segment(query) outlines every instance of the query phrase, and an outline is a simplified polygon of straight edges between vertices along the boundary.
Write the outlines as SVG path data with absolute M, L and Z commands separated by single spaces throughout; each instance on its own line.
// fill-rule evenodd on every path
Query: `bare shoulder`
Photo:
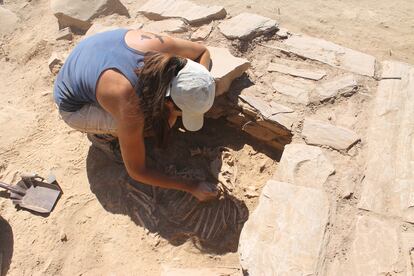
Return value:
M 139 104 L 139 99 L 135 92 L 135 91 L 130 82 L 119 72 L 112 70 L 106 70 L 100 77 L 96 90 L 96 95 L 98 102 L 101 106 L 118 120 L 122 120 L 126 117 L 129 117 L 129 120 L 134 117 L 140 117 Z
M 175 43 L 175 39 L 171 37 L 165 35 L 148 32 L 141 30 L 130 30 L 126 35 L 125 40 L 128 46 L 132 48 L 145 53 L 146 52 L 153 51 L 164 52 Z

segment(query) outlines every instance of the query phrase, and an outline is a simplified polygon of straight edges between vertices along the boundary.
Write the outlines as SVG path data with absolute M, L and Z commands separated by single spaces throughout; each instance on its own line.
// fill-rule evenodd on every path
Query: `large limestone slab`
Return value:
M 316 275 L 323 257 L 325 229 L 328 222 L 329 204 L 325 191 L 269 180 L 263 190 L 258 205 L 245 224 L 240 237 L 239 249 L 241 264 L 250 276 L 273 275 Z
M 382 74 L 389 75 L 401 75 L 400 79 L 383 79 L 379 83 L 366 140 L 367 148 L 365 175 L 359 208 L 379 213 L 385 215 L 400 217 L 406 221 L 414 223 L 414 123 L 414 67 L 408 67 L 405 63 L 390 62 L 384 67 L 388 69 Z
M 16 26 L 17 28 L 18 19 L 17 15 L 12 12 L 9 10 L 2 7 L 0 7 L 0 35 L 3 34 L 8 34 L 15 30 Z
M 268 65 L 268 72 L 277 72 L 290 75 L 292 76 L 299 77 L 312 80 L 319 80 L 326 76 L 326 71 L 318 69 L 312 68 L 305 63 L 294 61 L 288 61 L 286 60 L 282 62 L 273 62 Z
M 272 87 L 279 93 L 285 96 L 289 102 L 299 104 L 303 104 L 308 105 L 310 100 L 309 97 L 310 92 L 314 89 L 314 84 L 309 81 L 301 80 L 297 80 L 290 78 L 279 77 L 272 83 Z
M 276 21 L 266 17 L 261 16 L 256 14 L 248 13 L 242 13 L 220 24 L 219 27 L 220 30 L 226 38 L 231 39 L 250 39 L 260 35 L 266 33 L 276 30 L 278 25 Z
M 326 145 L 338 150 L 345 150 L 349 148 L 360 139 L 358 135 L 353 131 L 343 127 L 336 126 L 322 121 L 310 119 L 305 119 L 303 128 L 302 135 L 305 139 L 306 143 L 314 145 Z
M 207 47 L 210 53 L 212 64 L 211 72 L 217 83 L 216 90 L 216 97 L 224 93 L 229 89 L 231 84 L 233 80 L 241 76 L 250 66 L 250 62 L 245 59 L 236 57 L 231 54 L 228 49 L 224 48 L 212 47 Z
M 247 103 L 247 105 L 253 108 L 253 114 L 262 116 L 265 120 L 279 125 L 288 130 L 291 130 L 297 118 L 296 119 L 297 114 L 290 108 L 277 103 L 273 101 L 268 102 L 254 94 L 252 89 L 244 89 L 238 97 L 243 100 L 243 103 Z M 242 108 L 244 107 L 242 104 Z
M 317 188 L 322 188 L 329 176 L 335 172 L 335 169 L 333 165 L 322 152 L 321 148 L 302 144 L 290 144 L 285 146 L 277 171 L 275 178 L 280 181 L 286 182 L 301 186 Z
M 204 23 L 212 20 L 216 20 L 225 18 L 227 14 L 225 10 L 222 6 L 200 6 L 186 0 L 149 0 L 138 10 L 148 18 L 152 20 L 160 20 L 170 18 L 181 18 L 187 21 L 192 25 L 196 25 Z
M 337 95 L 349 96 L 356 92 L 357 86 L 358 88 L 358 83 L 354 75 L 348 74 L 350 75 L 341 76 L 331 80 L 327 81 L 316 86 L 315 91 L 317 96 L 320 101 L 322 101 L 339 96 Z
M 399 230 L 399 224 L 374 217 L 364 216 L 358 217 L 355 230 L 355 236 L 347 257 L 347 261 L 341 264 L 337 263 L 328 267 L 328 275 L 349 276 L 347 275 L 360 276 L 397 275 L 393 272 L 400 271 L 399 256 L 399 243 L 400 239 Z
M 97 17 L 117 13 L 121 15 L 129 16 L 128 10 L 126 8 L 119 0 L 93 0 L 89 1 L 77 0 L 51 0 L 51 8 L 58 20 L 60 29 L 70 26 L 73 31 L 83 33 L 87 31 L 92 24 L 91 21 Z
M 180 33 L 188 31 L 188 26 L 183 20 L 179 19 L 167 19 L 165 20 L 157 21 L 144 25 L 143 30 L 150 32 L 157 33 Z
M 375 59 L 374 57 L 324 40 L 303 35 L 292 35 L 283 42 L 288 51 L 303 57 L 319 61 L 330 65 L 339 68 L 359 74 L 373 77 L 375 72 Z

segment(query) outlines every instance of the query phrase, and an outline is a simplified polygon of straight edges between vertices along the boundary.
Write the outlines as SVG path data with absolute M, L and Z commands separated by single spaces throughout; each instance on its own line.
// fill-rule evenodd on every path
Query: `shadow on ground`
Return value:
M 224 188 L 220 198 L 214 201 L 206 203 L 200 203 L 188 193 L 172 190 L 157 188 L 135 182 L 129 178 L 123 165 L 119 165 L 110 160 L 103 152 L 92 146 L 89 151 L 87 159 L 87 173 L 92 191 L 106 210 L 112 213 L 128 215 L 136 224 L 158 233 L 174 245 L 179 245 L 190 239 L 203 251 L 218 254 L 237 251 L 239 236 L 244 223 L 248 217 L 248 210 L 244 202 L 233 196 Z M 168 174 L 198 181 L 206 181 L 217 183 L 218 176 L 211 171 L 210 166 L 212 160 L 219 160 L 218 167 L 221 168 L 221 157 L 228 149 L 239 150 L 247 143 L 256 149 L 269 155 L 273 154 L 272 159 L 277 160 L 280 155 L 262 145 L 247 135 L 227 125 L 224 120 L 211 120 L 207 121 L 202 131 L 182 133 L 176 130 L 171 138 L 171 146 L 166 150 L 155 149 L 151 140 L 146 142 L 148 166 Z M 190 149 L 201 149 L 198 154 L 192 157 Z
M 14 246 L 13 232 L 11 227 L 7 221 L 1 217 L 0 218 L 0 274 L 1 276 L 6 275 L 8 270 L 9 270 L 10 265 L 13 254 L 13 244 Z

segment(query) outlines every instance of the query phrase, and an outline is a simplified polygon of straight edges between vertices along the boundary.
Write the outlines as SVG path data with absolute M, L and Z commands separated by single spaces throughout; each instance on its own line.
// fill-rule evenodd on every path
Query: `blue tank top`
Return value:
M 127 29 L 116 29 L 116 30 L 100 33 L 85 39 L 76 46 L 66 60 L 59 73 L 55 81 L 54 88 L 54 98 L 60 110 L 70 112 L 78 111 L 83 105 L 88 104 L 97 103 L 96 94 L 96 90 L 97 82 L 100 76 L 105 70 L 114 69 L 123 74 L 130 82 L 133 87 L 137 86 L 138 78 L 134 70 L 143 66 L 144 54 L 128 46 L 125 41 L 125 36 L 128 31 Z

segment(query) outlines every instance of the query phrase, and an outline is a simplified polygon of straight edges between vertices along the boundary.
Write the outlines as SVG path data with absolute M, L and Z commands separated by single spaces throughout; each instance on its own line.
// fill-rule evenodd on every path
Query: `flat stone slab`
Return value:
M 287 49 L 287 51 L 306 58 L 319 61 L 330 65 L 339 68 L 355 73 L 368 76 L 373 77 L 375 72 L 375 59 L 374 57 L 324 40 L 303 35 L 292 35 L 283 42 Z
M 362 190 L 359 208 L 394 217 L 399 217 L 408 222 L 414 223 L 414 151 L 413 143 L 414 125 L 414 67 L 407 67 L 405 63 L 389 62 L 386 67 L 385 75 L 400 75 L 401 79 L 385 79 L 380 81 L 378 87 L 366 140 L 367 145 L 365 178 L 362 184 Z
M 327 181 L 328 177 L 336 171 L 333 165 L 322 152 L 321 148 L 302 144 L 290 144 L 285 146 L 275 177 L 278 181 L 286 182 L 301 186 L 316 188 L 323 188 L 323 184 Z
M 16 14 L 6 8 L 0 7 L 0 17 L 1 21 L 0 28 L 0 34 L 8 34 L 14 31 L 17 26 L 18 20 L 19 20 Z
M 185 0 L 149 0 L 138 10 L 148 18 L 152 20 L 160 20 L 170 18 L 181 18 L 185 20 L 192 25 L 196 25 L 208 22 L 213 20 L 217 20 L 225 18 L 227 14 L 223 6 L 201 6 L 197 5 L 192 2 Z
M 354 75 L 349 75 L 341 76 L 331 80 L 318 84 L 315 89 L 316 94 L 319 100 L 322 101 L 333 98 L 339 95 L 350 96 L 355 93 L 358 87 L 358 83 Z
M 210 24 L 211 25 L 204 25 L 199 28 L 193 33 L 191 35 L 191 41 L 201 41 L 207 39 L 211 32 L 212 32 L 213 28 L 214 27 Z
M 56 37 L 56 40 L 72 40 L 73 36 L 72 32 L 70 28 L 71 27 L 66 27 L 66 28 L 59 30 L 59 31 Z
M 251 276 L 274 275 L 317 275 L 318 264 L 323 256 L 325 229 L 328 222 L 329 204 L 325 191 L 269 180 L 263 190 L 257 207 L 250 216 L 241 233 L 239 245 L 239 251 L 242 268 Z
M 255 110 L 256 115 L 261 115 L 265 120 L 279 125 L 283 127 L 288 130 L 291 130 L 293 125 L 297 119 L 296 114 L 293 110 L 288 107 L 284 106 L 273 101 L 267 102 L 252 93 L 252 90 L 244 89 L 239 96 L 240 100 L 241 99 Z
M 327 275 L 333 275 L 344 276 L 353 275 L 357 276 L 376 275 L 397 275 L 393 272 L 400 271 L 398 263 L 399 259 L 399 224 L 391 222 L 378 218 L 363 215 L 358 217 L 355 230 L 355 237 L 347 255 L 347 261 L 341 264 L 337 263 L 329 266 Z
M 216 96 L 222 95 L 224 93 L 229 89 L 231 84 L 233 80 L 241 76 L 250 66 L 250 62 L 245 59 L 236 57 L 231 54 L 228 49 L 224 48 L 212 47 L 208 47 L 212 61 L 212 65 L 211 72 L 217 83 L 216 90 Z
M 306 64 L 301 62 L 284 60 L 283 62 L 270 63 L 267 70 L 270 72 L 277 72 L 290 75 L 292 76 L 299 77 L 312 80 L 319 80 L 326 76 L 326 71 L 313 68 Z
M 92 25 L 92 20 L 100 16 L 110 15 L 115 13 L 129 17 L 129 13 L 125 6 L 118 0 L 82 1 L 84 0 L 51 0 L 51 8 L 53 13 L 57 17 L 60 29 L 67 27 L 71 27 L 72 31 L 80 33 L 85 33 Z
M 223 22 L 219 26 L 220 30 L 226 38 L 231 39 L 250 39 L 263 34 L 273 31 L 277 29 L 278 24 L 275 20 L 255 14 L 249 13 L 242 13 L 230 19 Z
M 342 127 L 336 126 L 322 121 L 310 119 L 305 119 L 302 134 L 307 144 L 318 145 L 326 145 L 338 150 L 345 150 L 349 148 L 361 138 L 353 131 L 349 129 Z
M 294 103 L 299 104 L 303 104 L 307 105 L 310 101 L 309 97 L 310 93 L 314 88 L 314 84 L 309 81 L 301 80 L 296 80 L 292 78 L 286 78 L 283 77 L 275 79 L 277 80 L 272 83 L 272 86 L 277 92 L 286 96 L 288 101 Z
M 149 32 L 156 33 L 180 33 L 188 31 L 189 26 L 182 20 L 180 19 L 168 19 L 164 20 L 152 22 L 148 24 L 144 25 L 142 29 Z

